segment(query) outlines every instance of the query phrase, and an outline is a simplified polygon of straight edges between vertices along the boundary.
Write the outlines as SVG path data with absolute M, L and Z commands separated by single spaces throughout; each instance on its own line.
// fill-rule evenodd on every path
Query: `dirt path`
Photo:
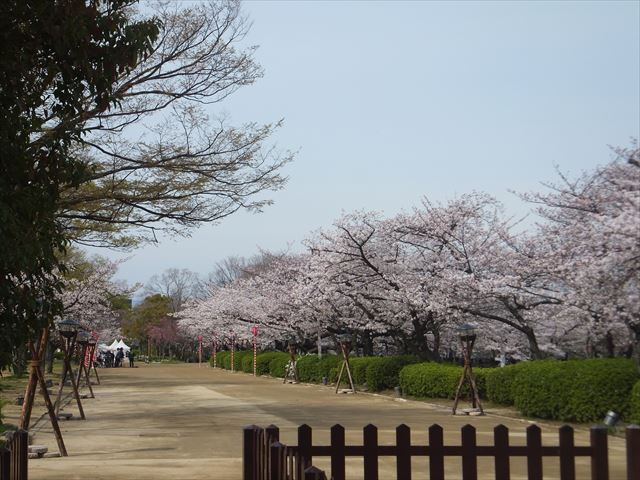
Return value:
M 447 410 L 422 403 L 369 395 L 334 395 L 332 388 L 315 385 L 283 385 L 280 380 L 227 372 L 194 365 L 143 365 L 134 369 L 127 368 L 100 370 L 102 384 L 95 387 L 96 398 L 83 400 L 87 421 L 73 420 L 62 423 L 64 438 L 70 457 L 30 460 L 30 479 L 168 479 L 241 479 L 241 428 L 246 424 L 277 425 L 281 428 L 281 441 L 295 443 L 295 429 L 299 424 L 308 423 L 314 428 L 314 441 L 328 442 L 330 425 L 340 422 L 347 430 L 347 443 L 362 443 L 362 426 L 372 422 L 379 427 L 380 443 L 393 443 L 396 426 L 404 422 L 412 428 L 412 443 L 426 444 L 426 426 L 439 422 L 445 429 L 445 443 L 459 444 L 459 428 L 466 423 L 473 423 L 478 430 L 478 443 L 490 443 L 492 427 L 502 422 L 512 430 L 512 444 L 523 444 L 526 422 L 489 415 L 485 417 L 452 417 Z M 610 438 L 610 463 L 613 479 L 624 479 L 624 449 L 621 439 Z M 57 449 L 49 424 L 40 421 L 35 443 L 46 444 L 53 452 Z M 395 464 L 391 460 L 381 463 L 381 478 L 393 478 Z M 543 443 L 558 443 L 555 428 L 543 426 Z M 361 461 L 347 461 L 350 478 L 361 478 Z M 545 478 L 557 478 L 556 461 L 545 461 Z M 524 460 L 512 461 L 513 480 L 526 477 L 516 474 L 522 471 Z M 452 459 L 446 466 L 454 478 L 459 478 L 459 460 Z M 481 458 L 479 471 L 492 478 L 492 463 Z M 586 443 L 589 433 L 585 429 L 577 434 L 576 444 Z M 413 461 L 416 472 L 425 470 L 426 458 Z M 578 467 L 578 478 L 589 478 L 581 466 L 587 465 L 583 461 Z M 76 414 L 71 402 L 65 409 Z M 324 468 L 328 463 L 319 461 L 319 466 Z

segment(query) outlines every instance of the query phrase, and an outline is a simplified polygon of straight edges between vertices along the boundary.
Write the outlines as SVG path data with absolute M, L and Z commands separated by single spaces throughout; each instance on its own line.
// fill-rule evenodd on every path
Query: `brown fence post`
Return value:
M 434 424 L 428 428 L 429 444 L 429 475 L 431 480 L 444 480 L 444 461 L 443 438 L 443 429 L 439 424 Z
M 331 476 L 333 480 L 345 480 L 345 429 L 341 425 L 337 424 L 331 427 Z
M 2 480 L 9 479 L 10 471 L 10 464 L 11 454 L 9 450 L 5 448 L 0 448 L 0 479 Z
M 560 472 L 560 476 L 561 480 L 575 480 L 575 465 L 574 442 L 574 432 L 571 426 L 565 425 L 559 429 L 559 450 Z
M 527 449 L 527 462 L 528 480 L 542 480 L 543 476 L 542 461 L 542 450 L 541 429 L 536 425 L 531 425 L 526 429 Z
M 462 454 L 462 476 L 463 480 L 477 480 L 477 462 L 476 439 L 476 428 L 469 424 L 466 425 L 461 428 Z
M 314 466 L 312 466 L 304 470 L 304 480 L 327 480 L 326 474 L 321 470 Z
M 396 449 L 397 479 L 411 480 L 412 475 L 411 472 L 411 459 L 410 448 L 411 442 L 410 433 L 410 427 L 404 424 L 401 424 L 396 429 Z
M 608 457 L 608 434 L 607 427 L 603 426 L 595 426 L 590 428 L 590 441 L 592 449 L 591 464 L 591 474 L 592 480 L 609 480 Z
M 284 480 L 285 465 L 284 464 L 284 454 L 285 446 L 278 441 L 275 442 L 270 445 L 269 465 L 270 463 L 270 480 Z
M 269 478 L 270 466 L 270 457 L 269 453 L 270 445 L 275 442 L 279 440 L 279 428 L 272 424 L 265 428 L 265 439 L 261 447 L 263 451 L 263 455 L 264 461 L 262 468 L 262 475 L 261 480 Z
M 304 471 L 312 465 L 312 457 L 311 453 L 312 441 L 312 429 L 308 424 L 304 424 L 298 427 L 298 451 L 300 462 L 300 467 L 299 472 L 301 477 Z
M 364 478 L 367 480 L 378 480 L 378 431 L 376 425 L 369 424 L 363 428 L 364 471 Z
M 640 480 L 640 426 L 636 425 L 631 425 L 626 428 L 627 475 L 627 480 Z
M 244 427 L 243 428 L 243 480 L 258 480 L 257 472 L 258 458 L 262 452 L 261 451 L 260 445 L 258 445 L 258 432 L 262 429 L 255 425 L 249 425 Z
M 496 450 L 494 463 L 495 465 L 495 476 L 496 480 L 510 480 L 510 469 L 509 446 L 509 432 L 507 427 L 503 425 L 499 425 L 494 428 L 494 445 Z

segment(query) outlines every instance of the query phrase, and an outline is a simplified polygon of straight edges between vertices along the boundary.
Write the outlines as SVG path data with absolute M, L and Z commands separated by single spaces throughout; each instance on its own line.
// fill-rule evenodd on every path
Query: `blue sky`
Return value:
M 279 148 L 299 151 L 295 162 L 285 169 L 290 180 L 286 189 L 270 196 L 276 203 L 258 215 L 239 213 L 214 226 L 203 226 L 189 238 L 167 239 L 125 255 L 110 253 L 110 257 L 130 256 L 117 276 L 131 283 L 144 281 L 168 268 L 187 268 L 205 275 L 216 262 L 230 255 L 250 256 L 260 248 L 300 250 L 299 242 L 314 229 L 328 226 L 344 211 L 359 209 L 380 210 L 390 215 L 418 204 L 424 194 L 439 202 L 473 190 L 489 192 L 504 202 L 509 212 L 520 215 L 528 209 L 509 190 L 526 191 L 540 189 L 540 182 L 555 179 L 554 166 L 575 174 L 611 159 L 609 145 L 628 145 L 630 137 L 640 137 L 640 2 L 281 2 L 257 1 L 244 3 L 244 11 L 254 23 L 246 42 L 260 46 L 255 56 L 265 70 L 265 77 L 211 110 L 211 114 L 226 112 L 234 123 L 286 121 L 272 140 Z

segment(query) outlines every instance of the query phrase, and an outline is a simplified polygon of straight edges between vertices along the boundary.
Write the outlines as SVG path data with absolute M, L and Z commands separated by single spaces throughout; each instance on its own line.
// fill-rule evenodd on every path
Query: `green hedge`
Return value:
M 640 424 L 640 379 L 633 387 L 631 392 L 630 403 L 630 411 L 628 419 L 629 423 Z
M 365 375 L 367 386 L 369 391 L 379 391 L 393 388 L 400 385 L 399 374 L 403 367 L 420 362 L 417 356 L 404 355 L 406 356 L 379 357 L 375 357 L 367 363 Z
M 353 379 L 355 384 L 360 385 L 364 385 L 367 381 L 366 374 L 368 367 L 379 359 L 379 357 L 369 356 L 363 357 L 354 357 L 350 358 L 349 363 Z
M 587 422 L 602 420 L 608 410 L 619 412 L 625 417 L 629 416 L 631 391 L 638 378 L 638 373 L 633 361 L 626 359 L 589 359 L 585 360 L 558 361 L 554 360 L 535 361 L 522 363 L 513 382 L 513 397 L 515 405 L 521 413 L 528 416 L 566 421 Z
M 507 366 L 492 368 L 486 370 L 486 382 L 487 398 L 492 402 L 504 405 L 514 405 L 513 386 L 517 375 L 526 362 Z
M 282 353 L 284 354 L 275 357 L 270 360 L 269 365 L 269 374 L 274 377 L 284 377 L 287 364 L 289 360 L 289 355 L 286 353 Z
M 288 359 L 288 354 L 283 352 L 265 352 L 257 355 L 257 366 L 256 364 L 257 375 L 270 375 L 270 362 L 277 358 L 283 358 Z
M 228 351 L 220 351 L 216 353 L 216 364 L 217 368 L 229 368 L 229 364 L 227 358 L 228 356 L 229 358 L 230 352 Z M 211 366 L 213 366 L 213 357 L 212 355 L 209 361 Z M 228 366 L 225 366 L 225 359 L 226 361 L 226 365 Z
M 327 377 L 329 382 L 335 382 L 337 375 L 337 367 L 339 367 L 342 358 L 335 355 L 325 355 L 320 359 L 314 355 L 307 355 L 298 359 L 297 364 L 298 374 L 301 382 L 320 383 L 323 377 Z
M 250 355 L 244 355 L 243 354 L 241 364 L 243 373 L 253 373 L 253 356 L 252 351 Z
M 463 371 L 462 367 L 458 365 L 429 362 L 425 363 L 411 364 L 406 366 L 400 370 L 399 381 L 401 387 L 404 394 L 417 397 L 438 398 L 454 399 L 455 395 L 455 391 Z M 473 370 L 480 396 L 484 398 L 486 390 L 485 384 L 486 369 L 481 368 L 477 368 Z M 462 393 L 467 397 L 469 393 L 468 383 L 466 381 Z

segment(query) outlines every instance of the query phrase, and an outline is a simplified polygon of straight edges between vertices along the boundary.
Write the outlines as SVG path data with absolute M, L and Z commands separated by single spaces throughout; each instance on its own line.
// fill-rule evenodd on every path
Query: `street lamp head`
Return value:
M 89 332 L 84 330 L 80 330 L 77 335 L 77 341 L 80 345 L 84 345 L 88 344 L 89 340 L 91 337 Z
M 476 339 L 476 328 L 473 326 L 468 324 L 464 324 L 459 326 L 456 331 L 461 341 L 468 341 Z
M 61 335 L 66 338 L 71 338 L 77 333 L 80 326 L 79 323 L 69 319 L 61 320 L 57 325 L 58 329 Z

